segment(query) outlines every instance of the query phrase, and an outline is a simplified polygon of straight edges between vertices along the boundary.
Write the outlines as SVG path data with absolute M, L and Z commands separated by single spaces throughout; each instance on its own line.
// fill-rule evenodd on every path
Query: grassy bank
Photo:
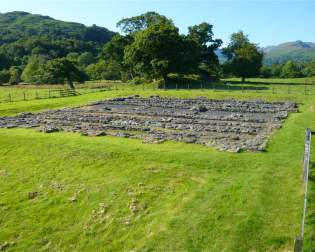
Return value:
M 301 181 L 304 134 L 305 127 L 315 127 L 314 98 L 310 96 L 287 94 L 268 94 L 233 92 L 220 92 L 201 90 L 144 90 L 131 88 L 124 90 L 115 90 L 92 93 L 71 97 L 0 104 L 0 115 L 11 115 L 24 111 L 35 111 L 81 105 L 101 99 L 138 94 L 143 96 L 156 95 L 179 97 L 191 97 L 202 96 L 221 99 L 231 98 L 242 99 L 293 100 L 301 103 L 300 112 L 292 114 L 281 129 L 272 136 L 266 152 L 257 153 L 245 152 L 237 154 L 217 151 L 211 148 L 190 144 L 168 142 L 157 145 L 143 144 L 140 140 L 109 137 L 90 138 L 70 133 L 58 133 L 46 134 L 24 129 L 0 129 L 0 181 L 1 187 L 0 210 L 0 244 L 7 243 L 7 251 L 36 251 L 40 250 L 57 251 L 268 251 L 286 251 L 292 249 L 294 236 L 298 233 L 302 211 L 302 185 Z M 307 248 L 313 247 L 314 223 L 310 210 L 307 225 L 308 235 Z

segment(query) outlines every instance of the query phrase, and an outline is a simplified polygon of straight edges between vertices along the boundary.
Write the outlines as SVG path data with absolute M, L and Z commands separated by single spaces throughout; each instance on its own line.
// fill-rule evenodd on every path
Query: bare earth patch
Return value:
M 260 101 L 212 100 L 201 97 L 193 99 L 185 99 L 163 98 L 155 96 L 150 98 L 130 97 L 101 101 L 87 106 L 46 111 L 39 113 L 22 113 L 14 117 L 0 117 L 0 128 L 22 127 L 27 128 L 37 127 L 40 131 L 47 132 L 63 131 L 78 132 L 84 135 L 93 136 L 109 135 L 134 138 L 139 138 L 148 143 L 158 143 L 168 140 L 172 140 L 190 143 L 196 143 L 215 147 L 220 150 L 238 152 L 242 150 L 259 151 L 264 150 L 268 138 L 275 129 L 280 128 L 283 121 L 289 113 L 297 111 L 296 103 L 284 102 L 271 103 Z

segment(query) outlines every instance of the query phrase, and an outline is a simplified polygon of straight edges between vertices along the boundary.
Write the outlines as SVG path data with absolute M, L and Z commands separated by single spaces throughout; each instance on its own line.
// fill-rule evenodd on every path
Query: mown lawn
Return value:
M 300 103 L 300 112 L 292 114 L 281 129 L 272 136 L 266 152 L 257 153 L 245 152 L 237 154 L 217 151 L 212 148 L 190 144 L 168 142 L 157 145 L 143 144 L 141 140 L 106 137 L 90 138 L 71 133 L 57 133 L 47 134 L 25 129 L 0 129 L 0 244 L 6 244 L 6 251 L 230 251 L 292 251 L 294 237 L 299 232 L 303 201 L 302 182 L 302 163 L 304 143 L 304 131 L 306 127 L 315 127 L 314 96 L 277 95 L 234 92 L 195 91 L 146 91 L 129 89 L 99 92 L 73 97 L 0 104 L 0 115 L 10 115 L 24 111 L 36 111 L 85 104 L 91 101 L 113 97 L 137 94 L 144 96 L 155 94 L 180 97 L 206 96 L 210 98 L 263 99 L 274 100 L 294 100 Z M 309 211 L 307 225 L 307 252 L 314 246 L 314 213 Z M 28 199 L 31 192 L 38 192 L 34 199 Z M 314 185 L 309 192 L 314 195 Z M 315 204 L 312 200 L 310 206 Z

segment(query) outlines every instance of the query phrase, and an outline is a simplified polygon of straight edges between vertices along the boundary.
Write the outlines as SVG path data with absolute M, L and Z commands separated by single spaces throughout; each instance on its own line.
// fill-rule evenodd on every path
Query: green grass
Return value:
M 253 92 L 268 93 L 272 95 L 275 94 L 280 94 L 309 95 L 315 95 L 315 78 L 300 78 L 282 79 L 278 78 L 276 79 L 270 78 L 266 79 L 262 78 L 247 78 L 245 83 L 242 83 L 240 78 L 230 78 L 221 80 L 229 84 L 226 84 L 227 88 L 231 89 L 238 90 L 245 92 Z
M 281 100 L 294 100 L 301 103 L 300 113 L 292 113 L 282 128 L 272 136 L 266 152 L 257 153 L 245 152 L 237 154 L 217 151 L 212 148 L 190 144 L 168 142 L 157 145 L 144 144 L 139 140 L 105 136 L 94 138 L 86 137 L 71 133 L 58 133 L 46 134 L 24 129 L 0 129 L 0 226 L 0 245 L 8 241 L 7 251 L 200 251 L 287 251 L 292 249 L 294 236 L 298 234 L 302 211 L 303 195 L 301 178 L 305 127 L 315 127 L 314 96 L 256 93 L 173 90 L 135 90 L 131 89 L 99 92 L 73 97 L 0 104 L 0 115 L 11 115 L 24 111 L 34 111 L 80 105 L 96 100 L 126 95 L 138 94 L 145 96 L 156 94 L 165 96 L 184 97 L 205 96 L 211 98 L 221 98 Z M 307 225 L 307 248 L 314 247 L 314 214 L 309 210 Z M 39 196 L 28 200 L 28 193 L 37 191 Z M 314 196 L 314 185 L 309 192 Z M 76 198 L 72 203 L 69 198 Z M 133 214 L 131 208 L 137 211 Z
M 246 78 L 246 82 L 258 83 L 275 84 L 295 84 L 293 85 L 299 84 L 303 84 L 301 85 L 308 84 L 314 84 L 315 86 L 315 77 L 311 77 L 307 78 Z M 241 78 L 228 78 L 226 79 L 223 80 L 230 81 L 241 81 Z

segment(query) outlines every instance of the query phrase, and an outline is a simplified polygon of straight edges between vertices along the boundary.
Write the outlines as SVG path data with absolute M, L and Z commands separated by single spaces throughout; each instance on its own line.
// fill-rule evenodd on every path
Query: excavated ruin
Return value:
M 287 102 L 279 102 L 273 103 L 258 101 L 216 100 L 211 100 L 201 97 L 193 99 L 186 99 L 164 98 L 157 96 L 146 98 L 134 97 L 119 98 L 97 102 L 86 106 L 47 111 L 39 113 L 22 113 L 13 117 L 0 117 L 0 128 L 9 128 L 18 127 L 31 128 L 35 127 L 44 132 L 66 131 L 75 132 L 90 136 L 108 135 L 143 139 L 146 143 L 158 143 L 169 140 L 201 144 L 215 147 L 220 150 L 236 152 L 243 150 L 260 151 L 265 149 L 268 138 L 274 130 L 280 128 L 284 120 L 290 112 L 297 112 L 297 107 L 295 103 Z

